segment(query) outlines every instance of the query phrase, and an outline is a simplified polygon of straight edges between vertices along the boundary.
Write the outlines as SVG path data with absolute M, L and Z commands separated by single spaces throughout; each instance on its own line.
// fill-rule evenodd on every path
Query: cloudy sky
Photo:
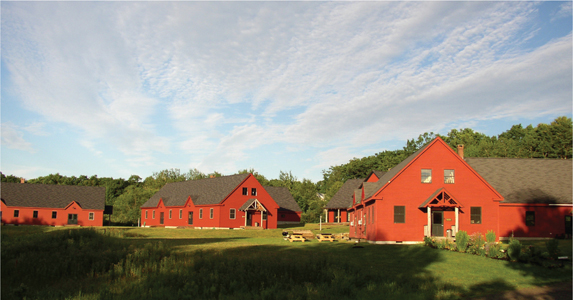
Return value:
M 407 140 L 429 131 L 445 134 L 451 129 L 468 127 L 489 135 L 497 135 L 516 124 L 550 123 L 556 116 L 572 116 L 572 2 L 114 2 L 1 2 L 1 172 L 31 179 L 57 172 L 70 176 L 128 177 L 134 173 L 144 178 L 165 168 L 232 174 L 241 169 L 252 168 L 269 178 L 277 178 L 281 170 L 315 181 L 321 180 L 323 169 L 382 151 L 402 148 Z

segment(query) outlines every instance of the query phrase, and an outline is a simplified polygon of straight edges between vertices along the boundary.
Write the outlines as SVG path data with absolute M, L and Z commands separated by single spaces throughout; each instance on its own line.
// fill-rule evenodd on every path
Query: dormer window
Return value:
M 444 170 L 444 183 L 449 184 L 453 184 L 455 181 L 454 170 L 449 169 L 445 169 L 447 170 Z
M 421 172 L 421 182 L 424 183 L 432 183 L 432 170 L 430 169 L 422 169 Z

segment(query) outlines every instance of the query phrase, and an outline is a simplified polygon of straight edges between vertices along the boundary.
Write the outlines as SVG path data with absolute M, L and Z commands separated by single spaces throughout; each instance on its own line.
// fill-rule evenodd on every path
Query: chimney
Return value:
M 463 159 L 464 159 L 464 145 L 458 145 L 457 148 L 458 155 Z
M 25 183 L 25 179 L 24 178 L 20 178 L 20 182 L 21 184 Z

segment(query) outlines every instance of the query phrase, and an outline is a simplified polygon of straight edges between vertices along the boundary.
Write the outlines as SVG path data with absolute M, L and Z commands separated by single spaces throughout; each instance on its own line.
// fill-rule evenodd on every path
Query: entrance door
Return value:
M 77 214 L 68 214 L 68 224 L 73 225 L 77 225 L 78 223 Z
M 252 226 L 252 213 L 250 213 L 247 211 L 246 210 L 247 216 L 247 226 Z
M 160 212 L 160 224 L 163 225 L 164 223 L 164 212 Z
M 445 236 L 444 235 L 443 214 L 443 212 L 439 211 L 437 212 L 433 212 L 432 215 L 432 236 L 441 237 Z
M 191 210 L 188 214 L 188 225 L 193 225 L 193 213 Z

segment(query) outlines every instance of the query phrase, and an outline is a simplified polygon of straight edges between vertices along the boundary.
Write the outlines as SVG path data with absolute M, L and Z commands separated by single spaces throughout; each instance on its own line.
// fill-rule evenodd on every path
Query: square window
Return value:
M 179 212 L 179 219 L 182 219 L 183 213 L 182 209 L 180 209 Z
M 473 224 L 481 224 L 481 207 L 471 207 L 470 210 L 470 215 L 471 213 L 470 219 L 470 223 Z
M 257 194 L 257 192 L 256 188 L 252 188 L 251 190 L 251 194 L 252 196 L 256 196 Z
M 449 184 L 453 184 L 455 180 L 454 181 L 455 177 L 454 174 L 455 174 L 454 170 L 448 169 L 450 170 L 446 169 L 448 170 L 444 170 L 444 183 Z
M 199 219 L 202 219 L 203 215 L 203 211 L 202 207 L 199 211 Z
M 214 215 L 214 210 L 212 207 L 210 210 L 210 219 L 213 219 Z
M 247 187 L 243 187 L 242 191 L 242 195 L 248 195 L 248 188 Z
M 394 206 L 394 223 L 405 223 L 405 206 Z
M 89 214 L 89 220 L 94 220 L 94 214 L 95 213 L 91 212 Z
M 56 219 L 57 217 L 57 211 L 53 211 L 52 214 L 52 219 Z
M 232 219 L 236 219 L 236 209 L 232 208 L 230 210 L 230 217 L 228 218 Z
M 15 218 L 19 217 L 19 210 L 14 210 L 14 216 Z
M 535 226 L 535 211 L 526 211 L 525 219 L 526 225 L 527 226 Z
M 38 211 L 33 211 L 33 218 L 38 218 Z
M 422 169 L 421 172 L 421 182 L 424 183 L 432 183 L 432 170 L 430 169 Z

